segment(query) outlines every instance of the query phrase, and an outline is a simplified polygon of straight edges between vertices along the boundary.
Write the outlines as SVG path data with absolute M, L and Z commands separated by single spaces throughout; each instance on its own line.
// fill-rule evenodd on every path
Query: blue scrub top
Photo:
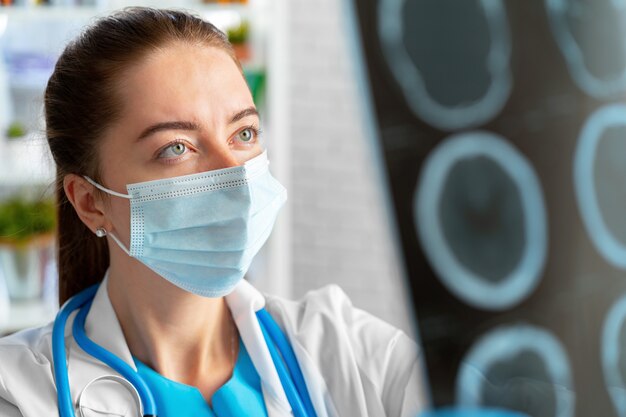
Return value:
M 213 394 L 211 407 L 196 387 L 177 382 L 164 377 L 148 366 L 133 357 L 139 373 L 153 393 L 160 417 L 224 417 L 237 416 L 264 417 L 268 416 L 262 394 L 260 378 L 243 344 L 239 338 L 239 352 L 232 377 Z

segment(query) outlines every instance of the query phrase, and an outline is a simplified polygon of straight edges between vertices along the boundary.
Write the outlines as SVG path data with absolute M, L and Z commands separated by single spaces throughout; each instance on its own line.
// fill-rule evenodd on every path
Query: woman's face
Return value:
M 126 193 L 126 184 L 190 174 L 240 165 L 262 152 L 263 148 L 258 137 L 259 119 L 249 89 L 237 66 L 226 52 L 214 47 L 174 44 L 152 53 L 124 73 L 118 85 L 118 96 L 123 104 L 121 117 L 110 127 L 102 141 L 99 151 L 102 183 L 106 187 L 115 191 Z M 125 243 L 129 243 L 129 201 L 111 196 L 107 216 L 117 234 Z

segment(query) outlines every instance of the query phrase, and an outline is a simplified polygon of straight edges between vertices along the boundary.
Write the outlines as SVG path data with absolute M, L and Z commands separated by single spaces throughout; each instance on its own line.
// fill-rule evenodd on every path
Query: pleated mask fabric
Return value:
M 108 234 L 128 255 L 137 259 L 164 278 L 184 290 L 206 297 L 221 297 L 231 292 L 247 271 L 253 259 L 270 235 L 277 216 L 287 197 L 286 189 L 270 174 L 266 151 L 241 166 L 170 178 L 127 185 L 127 196 L 110 190 L 85 177 L 94 186 L 112 195 L 129 199 L 131 211 L 130 250 L 113 233 Z

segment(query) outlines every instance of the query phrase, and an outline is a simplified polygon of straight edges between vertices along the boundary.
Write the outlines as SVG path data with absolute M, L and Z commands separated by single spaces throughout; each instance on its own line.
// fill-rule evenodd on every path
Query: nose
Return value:
M 217 147 L 212 149 L 204 168 L 205 171 L 221 169 L 235 167 L 241 165 L 241 163 L 236 157 L 231 150 L 227 147 Z

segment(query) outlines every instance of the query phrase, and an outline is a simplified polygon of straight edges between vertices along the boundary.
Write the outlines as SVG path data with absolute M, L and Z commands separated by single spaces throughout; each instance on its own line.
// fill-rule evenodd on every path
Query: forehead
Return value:
M 218 48 L 200 45 L 191 45 L 176 43 L 151 52 L 125 71 L 119 80 L 117 92 L 126 116 L 130 113 L 138 118 L 181 117 L 204 117 L 208 115 L 196 113 L 210 112 L 213 117 L 222 113 L 229 114 L 234 110 L 253 104 L 252 98 L 244 78 L 238 67 L 228 53 Z

